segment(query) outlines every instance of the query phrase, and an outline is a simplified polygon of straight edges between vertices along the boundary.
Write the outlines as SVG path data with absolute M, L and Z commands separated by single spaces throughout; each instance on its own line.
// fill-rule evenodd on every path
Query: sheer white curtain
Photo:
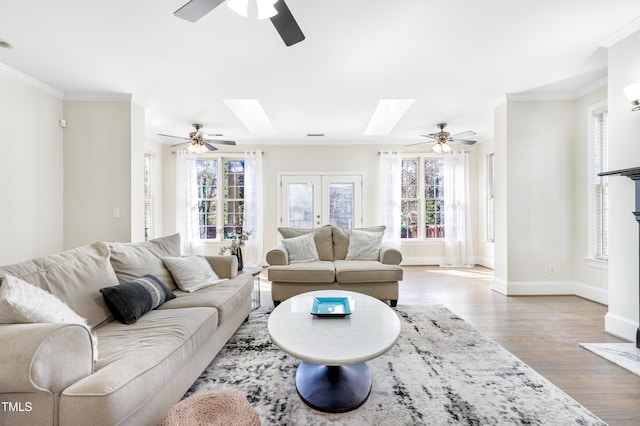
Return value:
M 176 152 L 176 227 L 181 236 L 181 254 L 194 254 L 199 242 L 198 194 L 196 166 L 196 158 L 194 154 L 185 150 Z
M 387 227 L 384 236 L 384 244 L 400 249 L 401 203 L 401 184 L 402 162 L 402 152 L 381 152 L 379 156 L 379 216 L 381 223 Z
M 445 224 L 445 263 L 440 266 L 459 267 L 468 267 L 474 265 L 472 233 L 470 221 L 469 179 L 468 151 L 452 151 L 444 156 L 444 202 Z
M 263 197 L 262 174 L 262 150 L 252 152 L 245 152 L 244 200 L 243 232 L 252 232 L 243 249 L 243 263 L 248 266 L 262 266 L 263 238 Z

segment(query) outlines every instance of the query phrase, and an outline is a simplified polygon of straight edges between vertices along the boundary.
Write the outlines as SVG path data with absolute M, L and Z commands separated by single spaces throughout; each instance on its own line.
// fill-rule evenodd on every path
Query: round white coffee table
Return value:
M 395 311 L 379 300 L 359 293 L 335 290 L 324 290 L 305 293 L 286 300 L 277 306 L 270 315 L 268 322 L 268 330 L 273 342 L 286 353 L 302 361 L 299 365 L 296 374 L 296 386 L 299 394 L 305 403 L 315 409 L 325 412 L 346 412 L 357 408 L 365 402 L 371 392 L 371 375 L 365 362 L 387 352 L 396 342 L 400 334 L 400 322 Z M 347 297 L 352 314 L 344 317 L 318 317 L 311 314 L 313 304 L 316 297 Z

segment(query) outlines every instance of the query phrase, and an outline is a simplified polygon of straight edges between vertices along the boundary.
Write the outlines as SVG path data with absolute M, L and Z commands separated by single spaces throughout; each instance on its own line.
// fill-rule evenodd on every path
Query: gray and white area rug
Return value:
M 327 414 L 316 411 L 302 402 L 295 389 L 295 373 L 299 361 L 285 354 L 271 343 L 267 330 L 268 311 L 263 308 L 252 312 L 250 320 L 241 327 L 185 396 L 210 390 L 233 389 L 242 391 L 258 412 L 263 425 L 551 425 L 606 425 L 601 420 L 517 358 L 443 306 L 398 306 L 397 312 L 401 319 L 402 329 L 399 341 L 389 352 L 367 363 L 372 374 L 372 390 L 368 400 L 358 409 L 344 414 Z

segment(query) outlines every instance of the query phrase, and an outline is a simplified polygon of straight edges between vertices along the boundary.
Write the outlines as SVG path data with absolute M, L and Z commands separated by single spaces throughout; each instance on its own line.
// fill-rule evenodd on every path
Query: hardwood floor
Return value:
M 610 425 L 640 425 L 640 377 L 578 346 L 582 342 L 624 342 L 622 340 L 603 332 L 606 306 L 574 296 L 528 296 L 506 297 L 490 289 L 493 278 L 493 270 L 480 267 L 469 269 L 446 269 L 435 267 L 407 266 L 401 285 L 399 304 L 440 304 L 444 305 L 515 355 Z M 261 276 L 263 305 L 271 304 L 268 282 L 265 269 Z

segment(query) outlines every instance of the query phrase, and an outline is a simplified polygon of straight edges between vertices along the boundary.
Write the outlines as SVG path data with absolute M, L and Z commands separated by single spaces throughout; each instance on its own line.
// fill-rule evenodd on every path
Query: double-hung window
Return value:
M 217 157 L 200 158 L 196 161 L 198 192 L 198 207 L 199 215 L 198 219 L 200 240 L 221 240 L 230 238 L 230 234 L 242 232 L 244 205 L 244 160 L 239 158 Z
M 486 216 L 486 226 L 487 234 L 486 238 L 488 242 L 495 242 L 495 202 L 494 198 L 495 194 L 495 171 L 494 160 L 495 156 L 493 152 L 486 156 Z
M 593 165 L 592 188 L 593 210 L 593 234 L 592 238 L 593 244 L 593 257 L 597 259 L 604 260 L 608 260 L 608 178 L 597 175 L 607 170 L 608 162 L 608 144 L 607 109 L 605 107 L 593 110 Z
M 424 155 L 402 159 L 401 196 L 401 238 L 420 240 L 444 238 L 444 179 L 443 175 L 444 167 L 442 157 Z
M 145 241 L 153 238 L 153 231 L 152 200 L 152 156 L 148 153 L 144 154 L 143 182 L 144 212 L 144 235 Z

